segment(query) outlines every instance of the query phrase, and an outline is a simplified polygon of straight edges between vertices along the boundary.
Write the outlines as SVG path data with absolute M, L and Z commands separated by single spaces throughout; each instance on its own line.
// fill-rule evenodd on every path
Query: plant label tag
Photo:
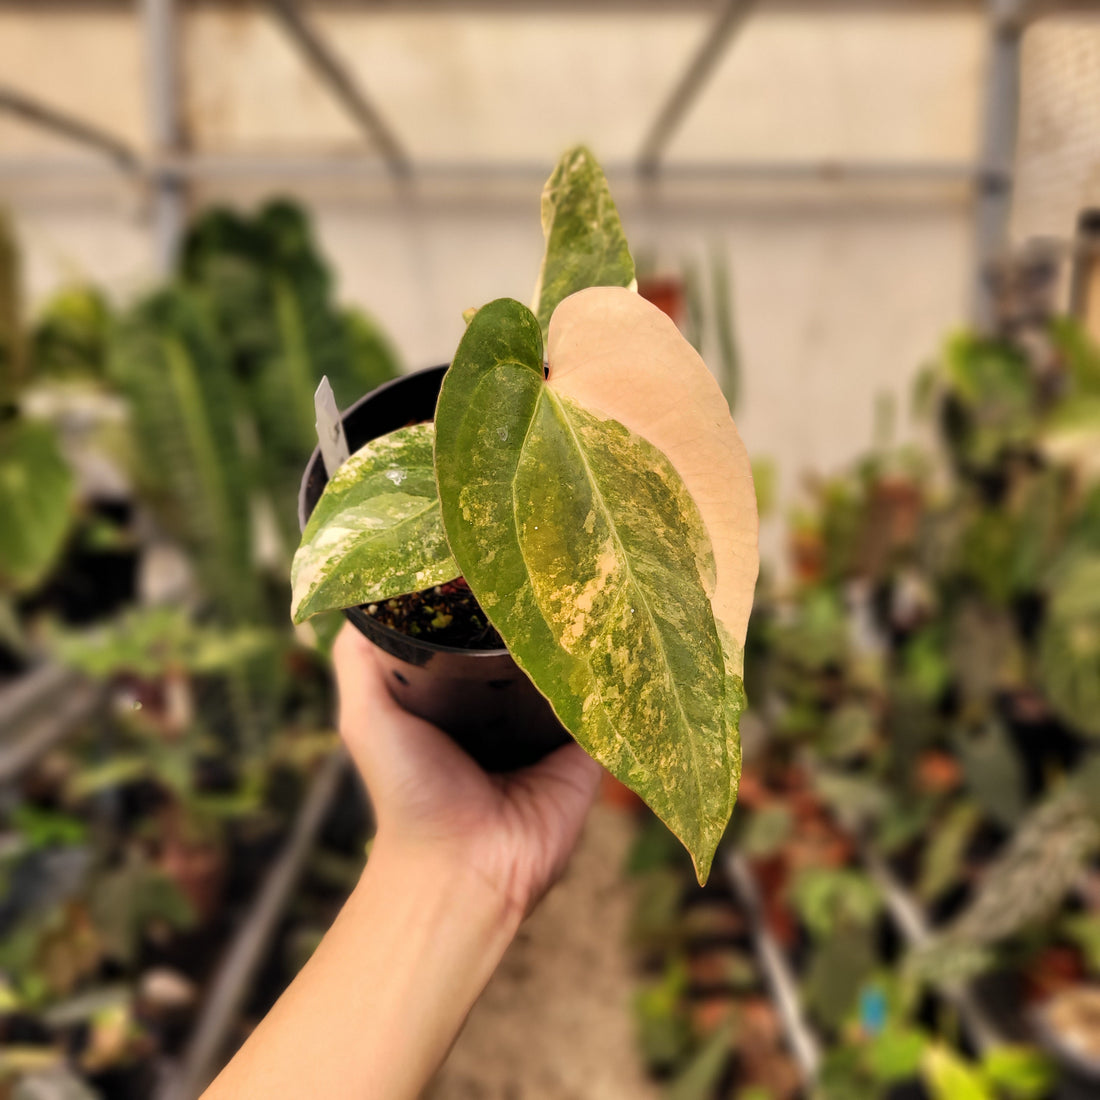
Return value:
M 327 474 L 331 478 L 339 467 L 348 459 L 350 453 L 340 414 L 331 385 L 326 375 L 323 377 L 315 393 L 316 428 L 323 462 Z

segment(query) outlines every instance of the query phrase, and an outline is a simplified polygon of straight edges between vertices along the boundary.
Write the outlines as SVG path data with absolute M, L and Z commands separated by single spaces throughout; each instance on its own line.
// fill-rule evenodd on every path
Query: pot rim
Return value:
M 370 618 L 372 628 L 408 644 L 433 652 L 462 655 L 474 659 L 497 658 L 504 656 L 515 659 L 507 647 L 488 649 L 472 649 L 443 645 L 400 632 L 377 620 Z M 450 364 L 441 364 L 406 373 L 381 384 L 362 396 L 341 413 L 341 422 L 378 394 L 397 388 L 407 380 L 435 372 L 446 372 Z M 298 516 L 300 529 L 304 529 L 312 510 L 307 501 L 309 477 L 316 464 L 322 463 L 319 443 L 314 449 L 306 463 L 300 484 L 298 498 Z M 358 606 L 342 610 L 345 618 L 353 622 L 351 612 L 358 611 Z

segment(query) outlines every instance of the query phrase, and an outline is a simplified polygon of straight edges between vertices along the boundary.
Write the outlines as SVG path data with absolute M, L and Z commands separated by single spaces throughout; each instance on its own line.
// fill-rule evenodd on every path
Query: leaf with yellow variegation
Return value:
M 577 145 L 563 154 L 545 185 L 541 202 L 541 218 L 546 247 L 532 306 L 545 337 L 552 314 L 562 300 L 581 289 L 600 286 L 634 287 L 635 283 L 634 265 L 616 207 L 599 163 L 587 148 Z
M 436 412 L 436 470 L 446 536 L 463 574 L 511 652 L 583 747 L 644 799 L 686 845 L 704 882 L 735 799 L 741 760 L 737 724 L 743 706 L 742 649 L 757 568 L 755 500 L 749 463 L 717 384 L 695 352 L 663 313 L 624 288 L 596 288 L 573 295 L 559 306 L 550 324 L 548 378 L 543 377 L 543 345 L 538 318 L 519 303 L 503 298 L 482 308 L 470 323 L 443 384 Z
M 308 522 L 292 565 L 292 615 L 296 623 L 322 611 L 346 608 L 415 591 L 454 579 L 459 571 L 449 551 L 441 520 L 433 463 L 433 425 L 417 423 L 371 441 L 347 460 L 329 481 Z

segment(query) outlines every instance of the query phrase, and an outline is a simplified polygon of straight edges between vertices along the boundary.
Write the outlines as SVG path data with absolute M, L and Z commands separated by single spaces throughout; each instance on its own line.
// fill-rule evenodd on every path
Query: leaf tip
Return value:
M 713 852 L 708 856 L 698 856 L 692 852 L 692 860 L 699 887 L 705 887 L 709 878 L 712 867 L 713 857 Z

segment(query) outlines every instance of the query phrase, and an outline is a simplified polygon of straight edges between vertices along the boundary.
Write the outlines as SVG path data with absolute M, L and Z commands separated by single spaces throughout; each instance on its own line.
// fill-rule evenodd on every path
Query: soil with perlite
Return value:
M 503 649 L 504 643 L 482 610 L 464 578 L 460 578 L 432 588 L 365 605 L 362 609 L 377 621 L 403 634 L 440 645 L 470 650 Z

